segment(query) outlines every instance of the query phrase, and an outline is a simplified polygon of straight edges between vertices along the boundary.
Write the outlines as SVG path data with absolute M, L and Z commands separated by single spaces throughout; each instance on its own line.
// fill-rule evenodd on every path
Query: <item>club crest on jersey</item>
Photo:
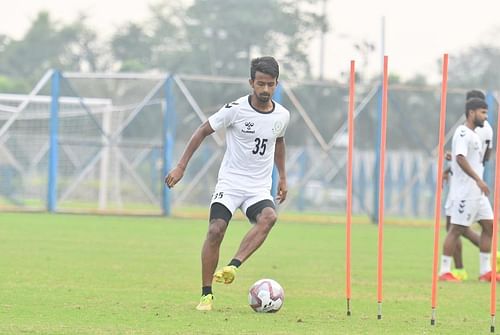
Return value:
M 280 121 L 276 121 L 273 126 L 272 131 L 274 135 L 276 135 L 280 133 L 282 131 L 283 127 L 283 123 Z
M 249 121 L 246 121 L 244 124 L 245 127 L 242 130 L 243 133 L 251 133 L 252 135 L 256 131 L 251 128 L 254 126 L 254 123 Z

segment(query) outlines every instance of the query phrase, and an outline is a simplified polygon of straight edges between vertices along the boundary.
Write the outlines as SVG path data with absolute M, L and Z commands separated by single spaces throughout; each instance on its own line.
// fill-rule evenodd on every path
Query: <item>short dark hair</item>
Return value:
M 483 99 L 477 98 L 472 98 L 467 100 L 465 108 L 465 113 L 466 117 L 468 116 L 468 112 L 472 110 L 483 109 L 488 109 L 488 105 L 487 104 Z
M 265 56 L 253 59 L 252 59 L 251 63 L 250 76 L 253 81 L 257 71 L 267 74 L 278 80 L 279 75 L 279 66 L 277 62 L 273 57 L 269 56 Z
M 486 96 L 485 95 L 482 91 L 475 89 L 471 90 L 466 93 L 466 100 L 468 100 L 472 98 L 478 98 L 484 100 L 485 100 Z

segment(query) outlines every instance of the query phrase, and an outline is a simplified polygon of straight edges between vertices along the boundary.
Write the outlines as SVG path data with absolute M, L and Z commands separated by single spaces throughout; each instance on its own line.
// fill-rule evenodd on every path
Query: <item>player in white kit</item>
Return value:
M 492 148 L 493 138 L 493 129 L 486 119 L 482 127 L 477 127 L 473 130 L 479 135 L 481 141 L 483 154 L 482 162 L 484 166 L 489 160 Z M 462 246 L 461 239 L 458 239 L 453 258 L 456 267 L 451 271 L 454 276 L 462 280 L 468 280 L 468 275 L 463 265 L 462 252 Z M 479 234 L 470 228 L 464 232 L 463 237 L 464 237 L 477 247 L 479 247 Z M 445 206 L 446 224 L 446 230 L 448 231 L 450 227 L 450 212 L 452 201 L 450 192 L 448 195 Z M 466 100 L 473 98 L 479 98 L 483 100 L 486 98 L 483 92 L 479 90 L 471 90 L 466 93 Z M 449 181 L 452 177 L 452 172 L 450 167 L 444 171 L 444 180 Z M 447 160 L 451 160 L 451 153 L 447 152 L 446 157 Z M 497 262 L 500 261 L 499 255 L 497 255 Z
M 226 151 L 219 170 L 218 180 L 211 202 L 208 232 L 202 250 L 202 295 L 197 310 L 211 310 L 214 297 L 212 291 L 212 280 L 227 284 L 233 282 L 237 268 L 261 246 L 277 219 L 274 201 L 271 194 L 272 172 L 275 163 L 278 170 L 279 176 L 277 199 L 280 203 L 286 199 L 287 187 L 285 168 L 285 146 L 284 135 L 290 119 L 289 111 L 271 99 L 278 83 L 279 65 L 273 57 L 261 57 L 252 60 L 251 65 L 249 82 L 253 92 L 249 95 L 227 104 L 214 114 L 194 132 L 178 164 L 165 178 L 165 182 L 170 189 L 181 179 L 191 157 L 204 139 L 213 132 L 226 129 Z M 239 207 L 253 225 L 242 241 L 234 257 L 227 266 L 215 272 L 219 257 L 219 249 L 231 217 Z
M 456 128 L 452 142 L 452 159 L 451 168 L 453 172 L 450 188 L 451 205 L 449 210 L 451 225 L 444 242 L 441 262 L 440 281 L 461 281 L 451 273 L 451 262 L 458 240 L 466 231 L 473 222 L 478 221 L 482 229 L 479 241 L 480 257 L 480 273 L 479 280 L 483 281 L 498 280 L 498 275 L 491 272 L 491 241 L 493 226 L 493 212 L 488 199 L 489 189 L 482 179 L 483 171 L 483 149 L 480 138 L 474 129 L 482 126 L 487 118 L 487 104 L 483 99 L 473 98 L 466 101 L 466 123 Z

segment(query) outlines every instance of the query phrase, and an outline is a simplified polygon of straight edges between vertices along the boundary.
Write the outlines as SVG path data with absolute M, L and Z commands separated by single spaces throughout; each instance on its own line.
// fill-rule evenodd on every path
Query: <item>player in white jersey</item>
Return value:
M 483 154 L 482 162 L 484 166 L 489 159 L 492 148 L 493 138 L 493 130 L 486 119 L 482 127 L 477 127 L 473 130 L 479 135 L 481 141 Z M 454 276 L 462 280 L 468 280 L 468 275 L 463 265 L 462 252 L 462 246 L 461 239 L 458 239 L 453 258 L 456 267 L 451 271 Z M 464 232 L 463 237 L 467 238 L 472 243 L 477 247 L 479 246 L 479 234 L 470 228 Z M 450 212 L 452 201 L 451 193 L 448 193 L 448 195 L 445 206 L 446 224 L 446 230 L 448 231 L 450 227 Z M 479 90 L 471 90 L 466 93 L 466 100 L 473 98 L 479 98 L 485 101 L 485 96 L 483 92 Z M 449 168 L 444 171 L 444 180 L 449 181 L 452 176 L 451 168 Z M 451 161 L 451 153 L 447 152 L 446 155 L 446 159 Z M 497 256 L 497 261 L 500 260 Z
M 493 226 L 493 212 L 488 199 L 489 189 L 481 178 L 484 169 L 483 162 L 483 155 L 481 141 L 474 129 L 482 126 L 487 118 L 487 104 L 483 99 L 473 98 L 466 101 L 466 123 L 457 128 L 454 134 L 452 142 L 452 160 L 451 167 L 453 174 L 450 187 L 451 205 L 449 209 L 451 225 L 444 242 L 441 262 L 440 281 L 461 281 L 451 273 L 451 262 L 458 240 L 466 231 L 473 222 L 478 221 L 482 229 L 479 242 L 480 256 L 480 273 L 479 280 L 484 281 L 499 280 L 498 275 L 491 272 L 491 241 Z
M 284 135 L 290 119 L 289 111 L 279 104 L 273 101 L 272 97 L 278 83 L 279 65 L 273 57 L 260 57 L 252 60 L 249 83 L 253 91 L 251 95 L 243 97 L 224 106 L 197 129 L 191 138 L 178 164 L 165 178 L 165 182 L 170 189 L 180 180 L 192 155 L 206 137 L 216 131 L 226 129 L 226 151 L 219 170 L 218 179 L 212 198 L 208 231 L 202 250 L 202 295 L 197 310 L 211 310 L 213 300 L 212 281 L 230 284 L 234 280 L 237 268 L 261 246 L 277 219 L 274 201 L 271 194 L 272 172 L 275 162 L 279 175 L 277 201 L 282 202 L 286 199 L 287 187 L 285 168 L 285 146 Z M 219 256 L 219 249 L 231 217 L 239 207 L 253 225 L 242 241 L 237 252 L 228 265 L 216 272 Z

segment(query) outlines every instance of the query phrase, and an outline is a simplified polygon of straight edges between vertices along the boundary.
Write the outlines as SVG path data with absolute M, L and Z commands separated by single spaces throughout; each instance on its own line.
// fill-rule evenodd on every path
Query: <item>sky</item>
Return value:
M 339 80 L 347 75 L 350 60 L 355 60 L 358 71 L 362 69 L 371 74 L 378 73 L 382 60 L 382 40 L 384 40 L 385 52 L 389 59 L 389 71 L 407 80 L 419 72 L 432 80 L 440 78 L 439 60 L 447 53 L 452 57 L 479 43 L 492 43 L 496 31 L 500 33 L 500 0 L 476 0 L 472 2 L 461 2 L 454 0 L 325 0 L 327 14 L 331 30 L 324 36 L 324 78 Z M 8 10 L 0 10 L 0 33 L 15 38 L 21 38 L 38 12 L 46 9 L 56 21 L 69 22 L 75 19 L 83 11 L 89 16 L 89 22 L 96 28 L 103 38 L 109 36 L 118 27 L 127 22 L 142 22 L 149 14 L 148 4 L 155 0 L 19 0 L 9 1 Z M 319 76 L 320 62 L 320 36 L 312 42 L 310 58 L 314 75 Z M 376 49 L 364 56 L 353 47 L 365 41 L 374 45 Z M 382 39 L 382 21 L 385 22 L 385 38 Z

